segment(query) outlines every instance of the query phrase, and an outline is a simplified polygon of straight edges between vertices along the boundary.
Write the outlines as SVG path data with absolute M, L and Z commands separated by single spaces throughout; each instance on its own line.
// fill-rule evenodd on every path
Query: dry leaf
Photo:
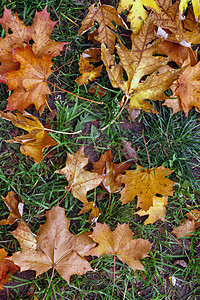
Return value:
M 180 102 L 180 99 L 176 98 L 178 97 L 172 98 L 171 99 L 172 95 L 170 98 L 166 99 L 162 105 L 165 105 L 171 108 L 172 108 L 173 112 L 174 115 L 176 113 L 183 110 Z
M 161 221 L 165 222 L 164 218 L 166 215 L 166 209 L 165 205 L 167 204 L 168 197 L 158 197 L 154 196 L 153 199 L 153 204 L 147 211 L 141 210 L 138 211 L 133 214 L 139 214 L 137 215 L 143 216 L 148 214 L 150 216 L 145 220 L 144 225 L 156 223 L 155 222 L 160 219 Z
M 116 46 L 120 61 L 117 65 L 114 55 L 111 55 L 110 50 L 103 43 L 102 48 L 102 59 L 106 67 L 111 83 L 114 88 L 120 88 L 129 100 L 130 97 L 130 109 L 136 108 L 148 111 L 157 112 L 149 102 L 144 99 L 160 100 L 164 97 L 164 93 L 178 77 L 178 71 L 168 71 L 159 75 L 156 70 L 167 63 L 169 59 L 159 56 L 154 56 L 154 52 L 156 51 L 159 41 L 154 37 L 154 28 L 151 19 L 148 19 L 142 28 L 139 35 L 135 37 L 132 34 L 132 49 L 128 50 L 122 43 L 116 45 Z M 129 80 L 124 80 L 123 73 L 125 71 Z M 145 79 L 143 79 L 145 75 Z
M 188 116 L 189 111 L 195 106 L 199 111 L 200 109 L 200 85 L 199 81 L 200 75 L 200 62 L 193 66 L 194 67 L 189 66 L 186 68 L 184 72 L 180 76 L 178 80 L 178 86 L 175 92 L 175 94 L 179 99 L 181 103 L 181 105 L 184 111 L 186 116 Z
M 39 121 L 37 118 L 26 112 L 22 114 L 21 114 L 17 112 L 13 114 L 9 112 L 6 113 L 2 111 L 0 111 L 0 116 L 4 119 L 12 121 L 13 124 L 29 132 L 28 134 L 19 136 L 18 137 L 14 137 L 13 140 L 6 140 L 6 142 L 13 143 L 21 143 L 22 145 L 20 148 L 21 153 L 27 156 L 27 155 L 33 158 L 36 163 L 40 163 L 40 162 L 43 158 L 43 151 L 46 147 L 53 146 L 57 145 L 58 143 L 45 132 L 45 128 L 43 126 Z
M 66 166 L 62 169 L 58 170 L 59 173 L 65 176 L 68 182 L 67 190 L 68 189 L 69 190 L 70 189 L 73 196 L 83 202 L 83 203 L 88 205 L 88 202 L 86 196 L 87 191 L 88 191 L 95 188 L 96 187 L 100 184 L 104 177 L 96 173 L 87 171 L 83 168 L 88 164 L 88 158 L 85 158 L 84 151 L 84 146 L 82 146 L 75 154 L 75 156 L 71 154 L 68 153 L 67 157 Z
M 125 184 L 125 186 L 121 192 L 121 197 L 122 205 L 132 201 L 137 194 L 138 200 L 137 206 L 144 210 L 148 210 L 153 204 L 153 199 L 156 194 L 159 194 L 163 196 L 173 196 L 173 188 L 174 182 L 165 177 L 169 175 L 174 171 L 164 168 L 163 166 L 153 169 L 146 169 L 141 166 L 137 165 L 137 170 L 128 170 L 125 175 L 121 175 L 121 182 Z
M 99 243 L 99 245 L 91 250 L 86 254 L 99 257 L 103 255 L 116 255 L 121 261 L 129 266 L 134 270 L 144 270 L 144 266 L 141 263 L 139 259 L 147 257 L 147 253 L 149 252 L 151 245 L 148 240 L 140 239 L 133 239 L 133 234 L 128 225 L 129 224 L 118 224 L 117 228 L 112 232 L 105 222 L 104 224 L 97 223 L 91 236 L 95 242 Z
M 90 211 L 91 210 L 90 214 L 89 215 L 89 219 L 92 223 L 96 223 L 101 214 L 101 212 L 97 206 L 96 206 L 95 202 L 91 202 L 82 204 L 84 205 L 80 212 L 79 211 L 79 215 L 83 213 L 86 213 Z
M 159 11 L 159 8 L 155 0 L 120 0 L 117 11 L 120 13 L 126 10 L 130 10 L 129 11 L 127 18 L 127 21 L 130 22 L 131 30 L 132 30 L 134 34 L 138 34 L 142 26 L 148 15 L 147 9 L 146 11 L 144 7 L 144 6 L 148 8 L 148 9 L 152 9 L 155 11 Z
M 19 266 L 16 265 L 12 262 L 7 259 L 6 258 L 8 253 L 3 249 L 0 249 L 0 290 L 4 290 L 4 289 L 3 285 L 11 279 L 10 275 L 15 275 L 13 274 L 17 273 L 15 272 L 20 270 Z
M 82 56 L 83 58 L 88 60 L 90 62 L 100 62 L 101 60 L 101 48 L 93 47 L 91 47 L 83 51 Z
M 115 26 L 113 25 L 114 23 L 117 25 L 126 26 L 118 14 L 114 7 L 106 5 L 97 6 L 96 7 L 94 3 L 93 5 L 89 7 L 89 12 L 85 19 L 84 20 L 81 27 L 78 32 L 78 35 L 81 35 L 90 29 L 95 26 L 95 20 L 99 25 L 98 30 L 96 30 L 97 35 L 94 38 L 101 43 L 106 43 L 107 47 L 109 47 L 111 53 L 113 53 L 115 48 L 115 40 L 117 37 L 117 30 Z
M 27 270 L 36 270 L 36 277 L 52 268 L 54 268 L 69 284 L 70 276 L 74 274 L 80 275 L 84 274 L 88 271 L 93 271 L 85 257 L 85 253 L 89 251 L 95 244 L 89 236 L 89 233 L 85 232 L 77 236 L 70 233 L 69 229 L 70 221 L 66 218 L 64 209 L 58 206 L 57 206 L 46 212 L 46 221 L 44 225 L 41 225 L 39 230 L 35 239 L 35 246 L 30 248 L 28 243 L 27 245 L 26 237 L 21 237 L 21 230 L 23 233 L 23 229 L 17 228 L 13 233 L 19 242 L 21 247 L 21 251 L 16 252 L 9 259 L 18 264 L 22 271 Z
M 23 201 L 19 201 L 15 192 L 13 191 L 10 192 L 9 191 L 6 197 L 1 196 L 1 197 L 6 205 L 10 213 L 7 219 L 4 219 L 0 221 L 0 225 L 2 225 L 13 224 L 16 220 L 21 219 L 23 211 L 23 207 L 24 205 Z
M 21 112 L 25 109 L 35 105 L 37 111 L 38 109 L 42 113 L 46 105 L 47 99 L 46 95 L 51 93 L 47 83 L 45 82 L 48 78 L 52 72 L 51 68 L 52 66 L 52 57 L 49 55 L 44 56 L 41 58 L 36 57 L 31 48 L 27 47 L 23 49 L 12 50 L 13 59 L 21 64 L 19 70 L 11 71 L 4 75 L 0 76 L 0 81 L 8 85 L 9 89 L 14 91 L 8 99 L 7 110 L 17 110 Z
M 124 157 L 128 160 L 132 160 L 132 164 L 133 163 L 138 161 L 138 157 L 134 147 L 133 148 L 131 143 L 132 142 L 130 142 L 126 140 L 122 139 L 121 142 L 123 146 L 122 151 Z
M 185 215 L 190 221 L 194 221 L 195 223 L 195 228 L 200 228 L 200 211 L 196 209 L 193 210 L 192 210 L 188 213 L 185 214 Z
M 93 67 L 88 60 L 81 55 L 80 57 L 79 66 L 79 72 L 84 75 L 82 75 L 75 80 L 76 83 L 80 85 L 81 85 L 84 83 L 86 85 L 90 82 L 88 81 L 92 81 L 96 80 L 96 78 L 100 76 L 102 68 L 103 65 L 101 65 L 96 68 Z
M 92 161 L 93 167 L 93 171 L 99 174 L 104 176 L 104 178 L 101 184 L 106 190 L 110 193 L 118 192 L 121 186 L 120 182 L 117 181 L 116 178 L 118 175 L 123 173 L 133 162 L 134 161 L 128 162 L 124 161 L 124 162 L 117 164 L 113 163 L 112 161 L 113 157 L 110 149 L 103 154 L 102 153 L 100 160 L 96 161 L 97 162 Z
M 197 19 L 200 15 L 200 9 L 199 0 L 191 0 L 192 3 L 195 16 Z M 182 12 L 183 13 L 187 8 L 189 0 L 181 0 L 180 3 L 179 8 L 180 12 Z
M 102 97 L 106 95 L 107 93 L 107 91 L 103 88 L 98 85 L 94 85 L 89 89 L 89 93 L 93 95 L 96 94 L 100 97 Z
M 188 220 L 183 220 L 185 221 L 180 221 L 179 226 L 174 228 L 172 232 L 170 233 L 173 233 L 177 238 L 188 237 L 192 236 L 195 230 L 195 223 L 192 219 L 192 221 Z

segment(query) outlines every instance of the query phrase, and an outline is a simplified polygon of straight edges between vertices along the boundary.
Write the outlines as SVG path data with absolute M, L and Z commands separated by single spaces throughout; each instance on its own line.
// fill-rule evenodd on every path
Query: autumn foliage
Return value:
M 0 225 L 18 223 L 17 227 L 12 233 L 19 243 L 21 250 L 8 257 L 6 251 L 1 248 L 0 267 L 0 290 L 10 275 L 19 270 L 36 270 L 36 277 L 51 269 L 58 272 L 69 284 L 72 274 L 82 275 L 89 271 L 94 272 L 89 262 L 88 256 L 113 255 L 134 270 L 146 270 L 140 259 L 147 257 L 152 244 L 147 240 L 135 237 L 128 224 L 114 224 L 116 228 L 112 231 L 106 223 L 102 224 L 98 222 L 101 212 L 98 206 L 98 200 L 89 202 L 87 193 L 99 187 L 110 197 L 114 193 L 120 193 L 119 201 L 124 205 L 136 199 L 138 209 L 133 213 L 142 216 L 148 216 L 144 223 L 146 225 L 160 220 L 164 222 L 168 197 L 173 196 L 174 181 L 167 177 L 174 171 L 161 166 L 145 168 L 139 164 L 133 167 L 134 159 L 126 160 L 120 163 L 114 163 L 111 150 L 106 151 L 97 162 L 85 156 L 83 145 L 75 154 L 67 153 L 66 165 L 57 170 L 51 170 L 66 180 L 66 190 L 61 202 L 46 212 L 46 220 L 35 236 L 23 218 L 23 201 L 13 192 L 2 198 L 9 211 L 9 217 L 0 221 Z M 87 85 L 103 74 L 108 74 L 111 86 L 124 92 L 121 103 L 122 111 L 128 103 L 129 109 L 136 109 L 157 113 L 150 101 L 165 100 L 164 104 L 173 108 L 174 113 L 183 110 L 186 117 L 193 106 L 200 111 L 199 84 L 200 74 L 196 51 L 191 46 L 200 42 L 198 23 L 200 12 L 194 0 L 193 3 L 194 9 L 190 6 L 186 13 L 187 1 L 177 1 L 173 4 L 168 0 L 143 0 L 129 1 L 121 0 L 117 8 L 106 5 L 92 5 L 79 30 L 78 35 L 88 34 L 88 38 L 94 44 L 82 53 L 79 62 L 80 76 L 74 81 L 79 85 Z M 56 23 L 51 20 L 46 9 L 35 14 L 32 25 L 26 26 L 18 16 L 6 8 L 0 22 L 5 31 L 5 36 L 0 39 L 0 81 L 7 85 L 11 93 L 5 111 L 0 111 L 0 117 L 11 122 L 16 126 L 28 132 L 5 142 L 12 143 L 20 143 L 21 153 L 32 158 L 38 165 L 43 158 L 43 152 L 46 147 L 60 145 L 48 134 L 49 130 L 33 115 L 26 111 L 34 106 L 41 116 L 47 104 L 51 92 L 48 79 L 53 71 L 53 57 L 58 56 L 65 47 L 65 43 L 53 41 L 50 37 Z M 83 207 L 79 214 L 90 212 L 89 220 L 94 226 L 93 230 L 76 235 L 70 232 L 70 221 L 65 215 L 65 209 L 59 206 L 69 193 L 83 203 Z M 190 234 L 200 227 L 199 223 L 200 215 L 199 210 L 193 210 L 179 226 L 171 232 L 178 237 Z M 129 39 L 123 39 L 118 28 L 129 29 Z M 165 92 L 170 89 L 175 99 L 168 99 Z M 126 21 L 120 16 L 124 11 L 128 11 Z M 92 168 L 86 169 L 90 161 Z M 100 25 L 95 27 L 96 22 Z

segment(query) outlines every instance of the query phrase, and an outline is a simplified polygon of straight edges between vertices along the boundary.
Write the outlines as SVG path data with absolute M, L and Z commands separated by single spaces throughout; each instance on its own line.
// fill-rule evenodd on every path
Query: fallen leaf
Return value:
M 87 49 L 82 52 L 82 56 L 83 58 L 88 60 L 90 62 L 100 62 L 101 60 L 101 48 L 93 47 L 91 47 Z
M 98 22 L 99 25 L 98 30 L 96 30 L 97 35 L 94 38 L 101 43 L 106 43 L 107 47 L 109 47 L 111 53 L 113 53 L 115 48 L 115 40 L 117 37 L 117 30 L 114 24 L 124 26 L 126 26 L 118 14 L 115 8 L 111 6 L 105 5 L 95 6 L 95 4 L 93 4 L 93 5 L 89 7 L 89 12 L 85 19 L 84 20 L 81 27 L 78 32 L 78 35 L 81 35 L 87 31 L 95 26 L 95 22 Z
M 84 205 L 80 212 L 79 211 L 79 215 L 85 213 L 89 212 L 91 209 L 91 211 L 89 215 L 89 219 L 92 223 L 96 223 L 101 214 L 101 212 L 98 207 L 97 207 L 95 202 L 90 202 L 87 204 L 88 203 L 84 204 L 86 203 L 82 204 Z
M 144 266 L 141 263 L 139 259 L 145 258 L 150 249 L 151 245 L 148 240 L 140 239 L 133 239 L 133 233 L 130 229 L 128 224 L 118 224 L 117 228 L 112 232 L 106 223 L 103 224 L 97 223 L 93 233 L 91 235 L 92 239 L 100 245 L 92 249 L 86 254 L 99 257 L 105 255 L 116 255 L 121 261 L 129 266 L 134 270 L 144 270 Z
M 119 63 L 116 62 L 114 55 L 111 55 L 109 48 L 108 49 L 104 43 L 101 47 L 102 51 L 102 59 L 104 63 L 112 85 L 115 88 L 120 88 L 128 99 L 130 99 L 130 109 L 136 108 L 155 113 L 157 112 L 149 102 L 144 99 L 159 100 L 165 98 L 164 93 L 178 77 L 178 71 L 168 71 L 159 75 L 156 71 L 163 65 L 167 64 L 168 59 L 160 56 L 153 56 L 156 50 L 159 42 L 155 37 L 153 24 L 151 19 L 149 18 L 141 30 L 138 36 L 132 36 L 132 49 L 130 50 L 125 47 L 121 42 L 115 46 L 120 59 Z M 124 70 L 126 72 L 128 79 L 124 80 L 123 74 Z
M 196 230 L 198 228 L 200 228 L 200 211 L 196 209 L 193 210 L 192 210 L 188 213 L 185 214 L 185 215 L 190 221 L 194 221 L 195 222 L 195 226 Z
M 166 99 L 162 105 L 165 105 L 171 108 L 172 108 L 173 112 L 174 115 L 176 113 L 183 110 L 182 105 L 181 107 L 180 99 L 177 98 L 179 97 L 173 97 L 172 99 L 172 95 L 170 98 Z
M 18 199 L 19 199 L 14 191 L 11 191 L 10 193 L 9 191 L 6 197 L 1 196 L 1 197 L 6 205 L 10 213 L 7 219 L 4 219 L 0 221 L 0 225 L 2 225 L 13 224 L 16 220 L 21 219 L 23 211 L 23 207 L 24 205 L 23 201 L 19 201 Z
M 177 238 L 188 237 L 192 236 L 195 230 L 195 223 L 192 219 L 192 221 L 188 220 L 183 220 L 185 221 L 180 221 L 179 226 L 174 228 L 171 233 L 175 235 Z
M 144 225 L 156 223 L 155 222 L 160 219 L 161 221 L 165 222 L 164 218 L 166 215 L 166 209 L 165 205 L 167 204 L 168 197 L 158 197 L 154 196 L 153 199 L 153 204 L 147 211 L 141 210 L 138 211 L 133 214 L 137 214 L 140 216 L 149 215 L 149 217 L 145 220 Z
M 51 68 L 52 66 L 52 57 L 49 55 L 44 56 L 41 58 L 36 57 L 31 48 L 27 47 L 23 49 L 12 50 L 13 58 L 16 61 L 20 63 L 20 69 L 8 72 L 0 77 L 0 81 L 8 85 L 9 89 L 14 91 L 8 99 L 6 110 L 17 110 L 21 112 L 25 109 L 35 105 L 36 109 L 42 113 L 47 102 L 46 94 L 51 94 L 51 92 L 46 81 L 52 72 Z
M 49 18 L 50 13 L 47 12 L 47 8 L 45 7 L 43 11 L 39 12 L 36 12 L 35 16 L 33 20 L 33 24 L 31 25 L 32 35 L 31 37 L 34 42 L 32 45 L 32 49 L 34 53 L 36 56 L 41 58 L 46 55 L 51 55 L 51 57 L 57 56 L 60 55 L 60 52 L 63 51 L 66 44 L 66 42 L 61 42 L 53 41 L 50 37 L 52 33 L 52 31 L 55 25 L 58 21 L 54 22 Z
M 152 9 L 155 11 L 159 11 L 159 7 L 156 2 L 155 0 L 120 0 L 117 11 L 120 13 L 121 13 L 126 10 L 129 10 L 127 18 L 127 21 L 130 22 L 131 30 L 132 30 L 134 34 L 138 34 L 142 26 L 148 15 L 147 9 L 146 11 L 144 7 L 144 6 L 148 8 L 148 9 Z
M 58 143 L 46 133 L 45 129 L 42 124 L 41 124 L 37 118 L 26 112 L 23 112 L 23 114 L 21 114 L 17 112 L 13 114 L 10 112 L 4 113 L 6 112 L 0 111 L 0 117 L 4 119 L 9 120 L 16 126 L 28 131 L 29 133 L 25 135 L 24 133 L 23 135 L 16 137 L 14 137 L 13 140 L 6 140 L 6 142 L 13 143 L 19 143 L 23 145 L 20 148 L 21 153 L 27 156 L 27 155 L 33 158 L 35 162 L 39 164 L 40 162 L 43 158 L 43 150 L 47 147 L 52 146 L 56 146 Z
M 199 111 L 200 109 L 200 85 L 199 81 L 200 75 L 200 62 L 193 66 L 194 67 L 188 66 L 185 70 L 180 76 L 178 80 L 178 86 L 176 90 L 175 89 L 175 94 L 179 99 L 181 103 L 181 105 L 184 111 L 186 116 L 188 116 L 189 111 L 195 106 Z
M 134 163 L 138 161 L 138 157 L 134 147 L 133 148 L 131 143 L 132 142 L 130 142 L 126 140 L 122 139 L 121 142 L 123 146 L 122 151 L 124 157 L 128 160 L 132 160 L 132 163 Z
M 116 178 L 118 175 L 123 173 L 133 162 L 134 161 L 128 162 L 124 161 L 124 162 L 117 164 L 113 163 L 112 161 L 113 157 L 110 149 L 103 154 L 102 153 L 100 160 L 96 161 L 97 162 L 92 161 L 93 167 L 93 171 L 103 176 L 104 178 L 101 183 L 101 184 L 109 193 L 113 193 L 118 192 L 121 186 L 121 183 L 116 180 Z
M 199 1 L 197 0 L 191 0 L 193 7 L 194 13 L 197 19 L 200 15 L 200 10 Z M 182 12 L 183 13 L 187 8 L 189 0 L 181 0 L 180 3 L 179 8 L 180 12 Z
M 93 95 L 96 94 L 100 97 L 102 97 L 106 95 L 107 93 L 107 91 L 103 88 L 98 85 L 94 85 L 89 89 L 89 93 Z
M 19 266 L 16 265 L 12 262 L 7 259 L 6 260 L 8 252 L 4 249 L 0 249 L 0 290 L 4 290 L 4 289 L 3 285 L 11 279 L 10 275 L 15 275 L 13 274 L 17 273 L 15 272 L 20 270 Z
M 20 266 L 21 270 L 36 270 L 36 277 L 52 268 L 54 268 L 69 284 L 70 276 L 74 274 L 80 275 L 84 274 L 88 271 L 93 271 L 89 263 L 85 257 L 85 253 L 89 251 L 95 244 L 89 236 L 89 232 L 85 232 L 77 236 L 70 233 L 69 228 L 70 220 L 66 218 L 64 209 L 58 206 L 54 207 L 46 213 L 46 221 L 44 225 L 41 225 L 36 237 L 35 249 L 29 247 L 26 242 L 26 239 L 18 239 L 21 230 L 17 228 L 13 233 L 16 238 L 19 242 L 21 247 L 21 251 L 16 252 L 9 259 L 16 263 Z
M 104 177 L 96 173 L 87 171 L 83 168 L 88 164 L 88 158 L 85 158 L 84 151 L 84 146 L 80 146 L 82 147 L 75 153 L 75 156 L 71 154 L 68 153 L 67 157 L 66 166 L 62 169 L 55 171 L 65 176 L 68 182 L 67 190 L 68 189 L 69 190 L 70 189 L 72 194 L 74 197 L 79 199 L 83 203 L 88 205 L 88 202 L 86 196 L 87 191 L 93 189 L 99 185 L 102 181 Z
M 76 83 L 80 85 L 81 85 L 84 83 L 86 85 L 90 82 L 88 81 L 92 81 L 96 80 L 96 78 L 100 76 L 102 68 L 103 65 L 101 65 L 96 68 L 95 69 L 93 65 L 91 65 L 89 61 L 81 55 L 80 57 L 79 66 L 79 71 L 82 75 L 75 80 Z
M 165 168 L 162 166 L 152 169 L 146 169 L 139 165 L 137 165 L 137 170 L 128 170 L 125 175 L 121 175 L 121 182 L 126 185 L 121 192 L 121 197 L 122 205 L 132 201 L 137 194 L 138 200 L 137 206 L 147 211 L 153 204 L 153 199 L 156 194 L 159 194 L 163 196 L 173 196 L 173 188 L 174 182 L 165 177 L 169 175 L 174 171 Z

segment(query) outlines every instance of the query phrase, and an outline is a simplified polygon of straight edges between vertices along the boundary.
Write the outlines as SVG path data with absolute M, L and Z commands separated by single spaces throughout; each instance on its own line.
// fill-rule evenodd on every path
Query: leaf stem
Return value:
M 67 135 L 72 135 L 77 134 L 81 132 L 83 131 L 81 130 L 80 130 L 76 132 L 71 132 L 73 133 L 59 131 L 51 129 L 45 128 L 44 129 L 45 131 L 56 132 L 54 133 L 59 133 Z
M 65 199 L 72 187 L 71 185 L 70 188 L 69 188 L 64 196 L 59 203 L 59 206 L 61 204 L 64 199 Z
M 144 134 L 144 130 L 142 130 L 142 135 L 143 139 L 147 154 L 149 165 L 149 171 L 151 168 L 151 166 L 149 154 L 145 139 Z
M 51 283 L 53 279 L 53 277 L 55 270 L 55 266 L 53 266 L 52 274 L 50 279 L 49 284 L 47 288 L 47 290 L 43 299 L 41 300 L 45 300 L 50 287 Z
M 89 99 L 79 96 L 73 93 L 68 91 L 68 90 L 63 89 L 59 87 L 47 80 L 44 81 L 46 82 L 61 90 L 74 96 L 84 100 L 98 104 L 105 104 L 103 102 L 99 102 Z

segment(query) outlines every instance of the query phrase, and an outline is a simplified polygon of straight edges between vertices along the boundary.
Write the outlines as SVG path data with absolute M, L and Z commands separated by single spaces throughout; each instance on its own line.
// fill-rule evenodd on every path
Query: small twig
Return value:
M 45 300 L 48 292 L 49 290 L 49 288 L 51 284 L 53 277 L 55 269 L 55 266 L 53 266 L 52 274 L 50 280 L 49 284 L 47 288 L 47 290 L 43 299 L 41 300 Z
M 70 92 L 67 90 L 61 88 L 47 80 L 44 81 L 46 82 L 61 90 L 74 96 L 84 100 L 98 104 L 105 104 L 103 102 L 99 102 L 89 99 L 79 96 L 71 92 Z
M 123 105 L 120 111 L 116 116 L 111 122 L 101 129 L 99 130 L 103 131 L 104 130 L 114 123 L 119 116 L 120 116 L 124 109 L 129 99 L 127 96 L 126 100 Z
M 144 135 L 144 130 L 142 130 L 142 134 L 144 143 L 146 150 L 148 158 L 149 166 L 149 171 L 151 168 L 151 166 L 149 154 L 146 143 Z
M 45 131 L 56 132 L 54 133 L 59 133 L 67 135 L 72 135 L 77 134 L 81 132 L 83 131 L 81 130 L 80 130 L 76 132 L 71 132 L 73 133 L 59 131 L 51 129 L 45 128 L 44 129 Z
M 72 187 L 71 185 L 70 188 L 69 188 L 64 196 L 59 203 L 59 206 L 61 204 L 64 199 L 65 199 Z

